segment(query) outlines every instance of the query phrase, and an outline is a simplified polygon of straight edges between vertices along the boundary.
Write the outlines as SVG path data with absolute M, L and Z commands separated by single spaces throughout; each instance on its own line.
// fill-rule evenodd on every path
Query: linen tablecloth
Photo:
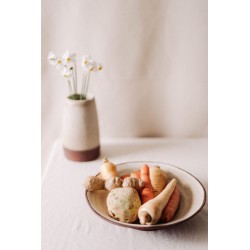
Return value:
M 115 249 L 124 250 L 157 249 L 186 250 L 184 249 L 200 250 L 207 249 L 208 231 L 207 201 L 201 212 L 187 222 L 163 230 L 153 231 L 141 231 L 117 226 L 109 223 L 103 220 L 95 214 L 89 207 L 85 198 L 84 189 L 82 184 L 85 177 L 98 173 L 104 156 L 108 157 L 113 163 L 119 163 L 136 160 L 149 161 L 159 161 L 168 163 L 179 167 L 189 172 L 199 179 L 207 191 L 207 138 L 189 139 L 139 138 L 128 139 L 110 139 L 101 141 L 101 155 L 97 160 L 84 163 L 79 163 L 70 161 L 65 158 L 63 153 L 61 140 L 57 140 L 54 145 L 48 164 L 42 179 L 42 250 L 76 250 L 81 249 L 100 250 L 104 249 L 111 250 Z

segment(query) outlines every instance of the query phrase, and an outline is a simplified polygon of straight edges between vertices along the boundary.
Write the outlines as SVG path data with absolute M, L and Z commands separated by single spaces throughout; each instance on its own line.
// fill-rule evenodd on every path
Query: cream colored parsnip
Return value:
M 138 214 L 139 219 L 141 224 L 146 225 L 144 224 L 151 225 L 156 224 L 159 220 L 161 216 L 163 210 L 168 202 L 170 197 L 174 190 L 177 183 L 177 179 L 173 178 L 161 193 L 156 197 L 143 204 L 139 209 Z
M 153 186 L 154 197 L 155 197 L 160 194 L 161 191 L 166 187 L 167 183 L 167 174 L 158 166 L 153 166 L 155 167 L 150 167 L 149 170 L 150 177 L 152 188 Z
M 109 178 L 113 177 L 117 177 L 118 175 L 117 168 L 116 170 L 116 165 L 115 165 L 112 163 L 106 158 L 104 158 L 103 163 L 100 169 L 102 178 L 105 180 L 107 180 Z

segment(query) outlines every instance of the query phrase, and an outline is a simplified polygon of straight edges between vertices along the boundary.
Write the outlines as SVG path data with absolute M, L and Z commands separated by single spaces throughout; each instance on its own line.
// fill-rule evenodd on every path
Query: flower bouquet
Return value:
M 96 72 L 102 70 L 102 65 L 94 61 L 91 57 L 91 56 L 86 55 L 82 56 L 81 63 L 83 70 L 82 85 L 81 83 L 80 93 L 78 93 L 77 69 L 76 56 L 76 54 L 72 54 L 68 51 L 67 51 L 60 57 L 56 56 L 53 52 L 50 52 L 48 56 L 48 62 L 52 65 L 56 67 L 56 69 L 60 70 L 63 77 L 65 78 L 68 85 L 69 90 L 69 94 L 68 98 L 74 100 L 83 100 L 87 99 L 87 96 L 90 79 L 90 76 L 92 72 Z
M 60 57 L 57 56 L 51 51 L 48 56 L 48 62 L 59 70 L 65 79 L 69 89 L 69 93 L 68 97 L 65 101 L 64 113 L 62 123 L 62 135 L 64 152 L 67 159 L 75 161 L 81 161 L 81 162 L 93 160 L 99 156 L 100 152 L 99 128 L 98 119 L 94 95 L 88 94 L 88 90 L 91 72 L 96 72 L 101 70 L 102 66 L 96 62 L 89 56 L 83 56 L 81 60 L 81 64 L 83 68 L 83 74 L 81 86 L 78 86 L 77 75 L 77 70 L 76 55 L 67 51 Z

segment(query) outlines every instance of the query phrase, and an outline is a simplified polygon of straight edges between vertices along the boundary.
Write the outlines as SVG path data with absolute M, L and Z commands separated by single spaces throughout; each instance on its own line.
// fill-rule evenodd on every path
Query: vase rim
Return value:
M 86 102 L 91 101 L 94 99 L 94 95 L 90 93 L 88 95 L 87 93 L 87 98 L 83 100 L 80 100 L 70 99 L 68 95 L 67 100 L 69 103 L 82 103 Z

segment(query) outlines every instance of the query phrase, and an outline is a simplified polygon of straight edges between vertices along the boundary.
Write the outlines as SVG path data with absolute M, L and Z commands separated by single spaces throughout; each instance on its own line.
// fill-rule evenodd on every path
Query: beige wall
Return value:
M 56 70 L 48 64 L 46 59 L 48 52 L 52 50 L 58 54 L 62 54 L 67 49 L 78 54 L 78 59 L 83 54 L 90 54 L 104 65 L 104 70 L 92 76 L 90 84 L 90 91 L 95 95 L 98 109 L 101 137 L 161 136 L 172 137 L 190 137 L 207 136 L 208 103 L 207 96 L 207 0 L 72 0 L 42 0 L 42 7 L 42 150 L 42 167 L 46 163 L 54 140 L 60 136 L 61 130 L 61 120 L 64 101 L 68 90 L 65 82 Z M 78 78 L 82 77 L 81 68 L 78 67 Z

